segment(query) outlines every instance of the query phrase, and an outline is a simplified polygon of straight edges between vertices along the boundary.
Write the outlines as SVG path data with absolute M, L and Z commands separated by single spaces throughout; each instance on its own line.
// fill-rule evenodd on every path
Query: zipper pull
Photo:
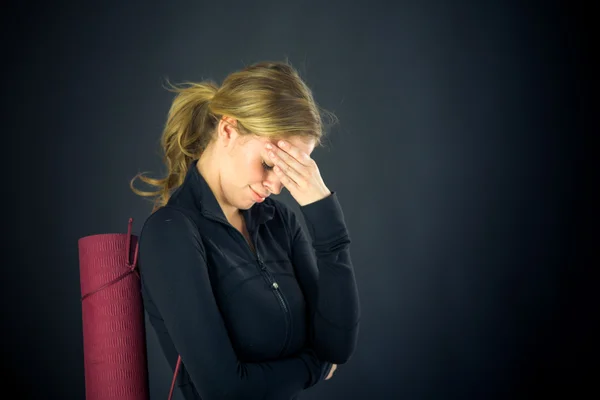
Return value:
M 277 283 L 278 282 L 274 282 L 273 281 L 272 286 L 275 290 L 278 290 L 279 286 Z
M 260 268 L 262 271 L 266 271 L 266 267 L 260 258 L 259 256 L 257 259 L 258 265 L 259 263 Z

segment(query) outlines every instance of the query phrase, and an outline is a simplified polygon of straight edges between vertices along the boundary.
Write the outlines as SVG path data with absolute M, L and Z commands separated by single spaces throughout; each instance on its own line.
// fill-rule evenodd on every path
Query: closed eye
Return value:
M 263 159 L 262 164 L 263 168 L 266 170 L 272 170 L 274 167 L 274 165 L 272 166 L 266 164 L 264 160 Z

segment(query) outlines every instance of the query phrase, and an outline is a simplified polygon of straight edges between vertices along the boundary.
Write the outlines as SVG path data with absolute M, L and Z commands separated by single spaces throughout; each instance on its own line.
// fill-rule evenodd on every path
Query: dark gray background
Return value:
M 327 185 L 338 193 L 352 238 L 352 251 L 362 306 L 362 322 L 357 352 L 329 381 L 307 391 L 302 399 L 362 398 L 455 399 L 525 398 L 550 393 L 574 395 L 592 384 L 584 362 L 592 360 L 592 318 L 596 318 L 598 302 L 589 270 L 598 264 L 597 253 L 591 260 L 592 234 L 589 170 L 591 163 L 587 118 L 591 116 L 590 13 L 574 3 L 501 1 L 474 2 L 281 2 L 170 2 L 154 7 L 142 2 L 35 4 L 31 2 L 4 8 L 0 18 L 4 53 L 2 103 L 5 219 L 3 296 L 4 367 L 3 380 L 23 398 L 84 398 L 83 353 L 77 239 L 88 234 L 125 231 L 128 217 L 134 217 L 137 232 L 152 207 L 129 190 L 129 179 L 140 171 L 162 174 L 158 142 L 173 94 L 162 88 L 166 78 L 173 82 L 209 78 L 219 82 L 229 73 L 255 61 L 290 59 L 313 90 L 318 104 L 336 114 L 341 122 L 332 129 L 327 145 L 313 153 Z M 150 331 L 148 338 L 152 399 L 165 399 L 171 375 Z M 294 205 L 286 192 L 279 197 Z

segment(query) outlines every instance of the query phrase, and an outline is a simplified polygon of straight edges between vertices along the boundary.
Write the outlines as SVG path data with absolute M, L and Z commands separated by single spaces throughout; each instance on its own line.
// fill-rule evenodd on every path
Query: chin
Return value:
M 242 210 L 247 210 L 251 208 L 256 202 L 250 199 L 244 202 L 239 203 L 235 206 L 239 209 Z
M 247 210 L 251 208 L 255 203 L 256 202 L 253 202 L 249 205 L 245 204 L 237 207 L 239 208 L 237 209 L 243 210 Z

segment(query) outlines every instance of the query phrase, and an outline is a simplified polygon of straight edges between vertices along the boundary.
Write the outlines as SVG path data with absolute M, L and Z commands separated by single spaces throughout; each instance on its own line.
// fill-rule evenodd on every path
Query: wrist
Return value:
M 321 194 L 310 200 L 301 204 L 300 203 L 298 204 L 302 207 L 310 204 L 315 203 L 324 199 L 328 197 L 333 193 L 326 188 L 325 189 Z

